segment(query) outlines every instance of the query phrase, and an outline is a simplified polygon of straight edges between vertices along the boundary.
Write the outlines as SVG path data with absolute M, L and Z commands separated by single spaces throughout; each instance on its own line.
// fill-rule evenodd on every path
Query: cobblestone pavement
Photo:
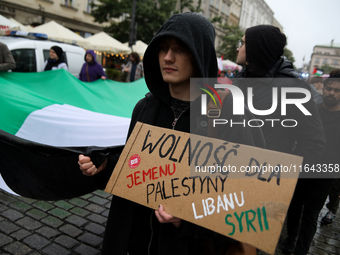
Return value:
M 87 195 L 73 199 L 49 202 L 47 201 L 40 201 L 12 195 L 0 189 L 0 255 L 39 255 L 65 255 L 69 254 L 76 255 L 99 255 L 110 205 L 111 195 L 102 191 L 96 191 Z M 330 226 L 322 227 L 318 224 L 318 229 L 309 254 L 320 255 L 340 254 L 340 213 L 339 211 L 334 223 Z M 283 255 L 280 251 L 281 244 L 285 236 L 286 230 L 284 226 L 276 254 Z M 319 219 L 328 211 L 324 208 Z M 267 253 L 260 252 L 261 255 L 265 255 Z
M 110 205 L 110 201 L 111 195 L 102 191 L 97 191 L 78 198 L 49 202 L 30 199 L 22 197 L 14 196 L 0 189 L 0 255 L 9 254 L 22 255 L 26 254 L 35 255 L 41 254 L 46 255 L 58 255 L 75 254 L 93 255 L 100 254 L 100 250 Z
M 319 216 L 318 222 L 317 229 L 316 233 L 308 254 L 311 255 L 331 255 L 335 254 L 340 255 L 340 214 L 339 209 L 336 215 L 334 222 L 329 226 L 325 226 L 321 227 L 320 222 L 323 216 L 327 213 L 328 209 L 324 206 Z M 279 241 L 279 243 L 276 249 L 275 255 L 282 255 L 285 254 L 281 252 L 281 246 L 283 242 L 286 237 L 286 225 L 284 225 Z M 259 255 L 266 255 L 268 254 L 261 251 Z

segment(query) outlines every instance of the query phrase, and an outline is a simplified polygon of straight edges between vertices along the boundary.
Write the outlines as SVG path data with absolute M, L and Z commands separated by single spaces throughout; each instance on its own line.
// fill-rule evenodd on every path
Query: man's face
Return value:
M 179 43 L 176 39 L 172 37 L 168 37 L 163 40 L 160 44 L 159 56 L 159 63 L 162 76 L 164 81 L 172 85 L 190 85 L 190 78 L 195 76 L 195 71 L 191 60 L 192 56 L 189 50 L 186 46 Z
M 244 66 L 246 62 L 246 50 L 245 39 L 245 35 L 244 35 L 241 40 L 242 44 L 242 46 L 238 47 L 237 50 L 238 51 L 236 63 L 240 65 Z
M 52 49 L 50 49 L 49 54 L 50 58 L 53 60 L 58 60 L 58 56 L 54 50 Z
M 93 58 L 91 54 L 89 53 L 87 54 L 86 55 L 86 61 L 91 63 L 93 60 Z
M 326 84 L 323 90 L 323 101 L 325 106 L 329 107 L 333 107 L 339 104 L 340 100 L 340 81 L 334 81 L 327 85 L 328 84 Z

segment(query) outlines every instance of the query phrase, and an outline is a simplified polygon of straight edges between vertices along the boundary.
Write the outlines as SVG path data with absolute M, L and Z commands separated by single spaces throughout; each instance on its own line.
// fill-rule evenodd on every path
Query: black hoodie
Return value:
M 54 50 L 58 57 L 58 60 L 53 60 L 50 58 L 45 62 L 45 66 L 44 71 L 51 70 L 52 70 L 53 67 L 57 67 L 58 69 L 59 64 L 63 63 L 65 62 L 64 57 L 64 53 L 62 49 L 58 46 L 52 46 L 51 49 Z
M 271 119 L 279 120 L 292 119 L 299 123 L 294 127 L 285 127 L 277 122 L 280 125 L 271 125 L 267 122 L 262 128 L 266 143 L 267 149 L 288 153 L 293 153 L 304 157 L 305 162 L 312 163 L 321 156 L 325 148 L 325 141 L 323 128 L 314 100 L 312 99 L 302 105 L 312 114 L 309 116 L 302 114 L 301 110 L 293 105 L 288 105 L 286 115 L 281 114 L 281 88 L 301 88 L 309 90 L 309 85 L 299 77 L 298 73 L 294 69 L 292 63 L 282 56 L 286 42 L 286 36 L 282 34 L 278 28 L 268 25 L 259 25 L 247 29 L 245 35 L 246 59 L 246 67 L 235 78 L 234 83 L 242 89 L 246 102 L 248 86 L 253 88 L 252 102 L 255 109 L 264 110 L 270 109 L 272 104 L 272 88 L 278 88 L 277 105 L 276 111 L 268 115 L 256 115 L 255 117 L 264 121 Z M 287 93 L 287 98 L 301 98 L 301 93 L 291 93 Z
M 188 222 L 183 222 L 179 229 L 170 224 L 160 224 L 154 215 L 153 210 L 118 197 L 113 196 L 102 249 L 102 254 L 128 254 L 132 255 L 139 254 L 197 254 L 204 254 L 204 246 L 208 236 L 215 239 L 216 254 L 224 254 L 229 242 L 234 242 L 231 239 Z M 171 97 L 168 84 L 163 81 L 158 59 L 159 43 L 165 37 L 174 37 L 185 45 L 191 51 L 197 70 L 197 74 L 200 78 L 217 77 L 217 63 L 214 45 L 215 32 L 213 26 L 204 16 L 194 13 L 184 13 L 174 15 L 160 28 L 146 50 L 143 62 L 146 82 L 150 92 L 141 100 L 137 104 L 133 112 L 128 136 L 130 135 L 137 121 L 161 127 L 171 128 L 174 120 L 174 114 L 171 108 Z M 240 139 L 242 143 L 253 144 L 253 138 L 250 132 L 244 132 L 243 128 L 238 128 L 238 134 L 228 132 L 229 141 Z M 190 111 L 185 111 L 178 120 L 175 129 L 186 132 L 190 132 Z M 228 97 L 228 106 L 232 105 L 232 96 Z M 112 163 L 107 169 L 113 169 Z M 262 134 L 258 135 L 261 141 Z
M 279 28 L 269 25 L 258 25 L 246 29 L 245 36 L 246 58 L 246 77 L 262 77 L 271 69 L 284 53 L 284 48 L 286 44 L 286 36 L 281 32 Z
M 169 86 L 163 80 L 158 61 L 158 46 L 162 38 L 169 36 L 171 36 L 183 42 L 188 48 L 193 56 L 197 71 L 198 77 L 205 78 L 217 76 L 218 70 L 214 45 L 215 31 L 212 25 L 204 16 L 194 13 L 174 14 L 159 30 L 149 45 L 145 53 L 143 62 L 145 67 L 145 78 L 147 85 L 151 92 L 153 94 L 164 102 L 168 102 L 170 95 L 169 89 L 163 89 Z

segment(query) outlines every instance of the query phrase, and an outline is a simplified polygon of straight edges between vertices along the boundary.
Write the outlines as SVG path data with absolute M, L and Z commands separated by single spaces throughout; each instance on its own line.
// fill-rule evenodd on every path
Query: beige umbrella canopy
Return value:
M 18 25 L 0 14 L 0 30 L 18 30 L 20 29 Z
M 31 29 L 29 32 L 34 33 L 42 33 L 47 34 L 47 38 L 54 40 L 79 45 L 83 47 L 88 47 L 88 43 L 84 38 L 54 21 L 49 22 Z
M 25 31 L 30 31 L 33 27 L 29 25 L 24 25 L 16 20 L 12 18 L 9 19 L 9 20 L 18 25 L 16 26 L 19 26 L 20 30 Z
M 131 53 L 131 49 L 112 37 L 105 33 L 105 32 L 101 32 L 85 39 L 90 44 L 89 47 L 90 49 L 100 51 L 105 51 L 103 52 L 118 54 L 118 53 L 127 54 Z
M 132 46 L 132 51 L 138 53 L 140 57 L 143 57 L 146 50 L 148 46 L 147 44 L 140 40 L 139 40 L 135 42 L 137 43 Z M 127 46 L 128 46 L 128 42 L 127 42 L 125 43 L 123 44 Z

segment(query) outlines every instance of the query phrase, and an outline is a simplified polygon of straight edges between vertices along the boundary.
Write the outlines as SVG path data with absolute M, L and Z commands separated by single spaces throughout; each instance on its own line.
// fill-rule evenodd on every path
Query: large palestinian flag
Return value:
M 99 187 L 96 178 L 87 177 L 82 175 L 77 164 L 79 153 L 90 155 L 98 165 L 109 152 L 118 152 L 125 143 L 131 114 L 134 106 L 148 91 L 144 79 L 129 83 L 122 83 L 109 80 L 86 83 L 80 81 L 65 70 L 56 70 L 39 73 L 0 73 L 0 80 L 0 172 L 7 185 L 15 192 L 26 197 L 48 200 L 64 199 L 88 193 Z M 0 188 L 7 189 L 4 184 L 0 182 Z

